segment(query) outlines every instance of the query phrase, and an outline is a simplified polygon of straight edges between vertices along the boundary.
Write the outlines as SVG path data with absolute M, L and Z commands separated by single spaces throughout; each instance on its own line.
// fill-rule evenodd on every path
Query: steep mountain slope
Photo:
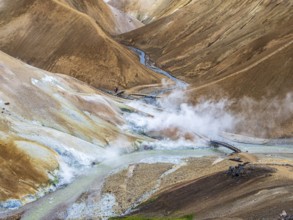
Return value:
M 26 0 L 19 4 L 15 1 L 5 1 L 1 3 L 0 26 L 0 49 L 13 57 L 17 57 L 30 64 L 49 71 L 63 73 L 75 77 L 96 87 L 100 87 L 111 89 L 117 87 L 130 87 L 141 84 L 147 84 L 161 81 L 160 77 L 141 66 L 136 56 L 110 38 L 90 17 L 71 8 L 57 1 Z
M 71 7 L 79 11 L 88 15 L 94 19 L 97 23 L 104 31 L 114 35 L 119 34 L 125 33 L 143 26 L 141 22 L 134 18 L 105 3 L 103 0 L 90 0 L 85 1 L 85 0 L 81 1 L 67 0 L 57 0 L 60 2 L 66 4 Z
M 232 109 L 236 112 L 246 114 L 244 121 L 250 117 L 250 127 L 256 127 L 249 132 L 253 134 L 256 130 L 260 134 L 262 129 L 270 129 L 270 136 L 289 136 L 293 134 L 293 110 L 290 106 L 283 112 L 278 103 L 293 92 L 293 61 L 293 25 L 293 1 L 260 1 L 252 0 L 238 1 L 209 0 L 207 1 L 196 1 L 181 9 L 169 16 L 160 19 L 144 27 L 120 36 L 118 39 L 125 44 L 131 44 L 146 51 L 154 62 L 164 69 L 169 71 L 177 77 L 190 83 L 189 94 L 192 102 L 196 102 L 202 96 L 211 99 L 218 99 L 227 98 L 233 101 Z M 256 105 L 252 106 L 243 104 L 243 100 L 247 97 L 251 98 Z M 254 125 L 259 121 L 264 125 L 259 127 Z M 278 112 L 280 117 L 271 117 Z M 261 117 L 251 117 L 252 112 L 256 115 Z
M 231 108 L 238 114 L 240 121 L 238 132 L 246 133 L 250 135 L 268 137 L 292 137 L 293 133 L 293 71 L 293 43 L 293 39 L 286 44 L 262 59 L 228 76 L 210 83 L 191 89 L 189 92 L 190 97 L 197 97 L 202 96 L 219 99 L 227 96 L 231 101 Z
M 108 4 L 136 18 L 146 24 L 147 24 L 155 20 L 171 14 L 173 13 L 182 7 L 183 7 L 191 3 L 194 0 L 150 0 L 146 1 L 142 0 L 105 0 Z
M 162 67 L 170 71 L 177 76 L 195 84 L 205 84 L 210 81 L 224 77 L 244 68 L 269 55 L 283 46 L 287 47 L 291 47 L 292 36 L 293 6 L 291 1 L 257 1 L 253 0 L 239 1 L 230 1 L 217 0 L 215 1 L 198 1 L 187 6 L 173 14 L 135 31 L 122 35 L 120 39 L 126 43 L 131 43 L 147 51 L 152 59 L 158 63 Z
M 0 84 L 1 88 L 0 95 L 0 173 L 0 207 L 14 208 L 15 203 L 2 203 L 9 199 L 20 199 L 23 204 L 36 198 L 29 196 L 39 192 L 37 197 L 46 191 L 52 191 L 56 185 L 66 184 L 84 168 L 96 162 L 102 161 L 107 155 L 106 147 L 115 147 L 118 140 L 119 140 L 121 150 L 131 150 L 135 145 L 135 141 L 141 139 L 122 130 L 121 126 L 125 123 L 120 110 L 124 105 L 107 97 L 103 94 L 83 83 L 69 76 L 52 74 L 27 65 L 5 54 L 0 51 Z M 21 205 L 18 201 L 16 206 Z

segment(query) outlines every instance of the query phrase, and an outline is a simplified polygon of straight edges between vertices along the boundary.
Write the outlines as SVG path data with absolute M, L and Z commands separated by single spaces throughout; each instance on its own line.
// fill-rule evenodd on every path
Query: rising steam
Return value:
M 238 120 L 227 110 L 230 104 L 228 100 L 224 99 L 216 102 L 203 100 L 194 106 L 187 103 L 187 97 L 184 90 L 176 90 L 169 95 L 157 101 L 156 107 L 146 105 L 139 101 L 129 103 L 129 105 L 148 114 L 147 116 L 139 113 L 135 113 L 128 115 L 127 119 L 134 127 L 142 129 L 139 132 L 161 139 L 161 144 L 178 147 L 183 146 L 189 146 L 187 147 L 202 145 L 202 141 L 198 138 L 198 134 L 210 137 L 218 136 L 220 131 L 231 130 L 236 124 Z
M 270 99 L 264 98 L 259 101 L 245 97 L 236 102 L 235 100 L 223 99 L 216 101 L 202 99 L 195 105 L 188 104 L 188 100 L 184 90 L 175 90 L 167 96 L 158 100 L 155 106 L 145 104 L 141 101 L 130 102 L 129 105 L 148 114 L 135 113 L 129 114 L 127 118 L 131 125 L 135 127 L 139 132 L 161 140 L 159 145 L 169 146 L 169 148 L 186 146 L 190 147 L 203 146 L 201 139 L 197 136 L 205 136 L 211 138 L 219 138 L 220 134 L 225 131 L 243 134 L 255 137 L 267 137 L 282 131 L 282 125 L 291 120 L 293 116 L 293 95 L 290 93 L 283 98 L 278 98 Z M 235 105 L 239 108 L 235 110 Z

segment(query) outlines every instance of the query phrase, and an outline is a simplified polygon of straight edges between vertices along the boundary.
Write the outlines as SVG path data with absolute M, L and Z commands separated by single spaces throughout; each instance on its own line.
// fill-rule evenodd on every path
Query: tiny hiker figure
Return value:
M 114 91 L 116 95 L 117 92 L 118 94 L 118 87 L 116 87 Z

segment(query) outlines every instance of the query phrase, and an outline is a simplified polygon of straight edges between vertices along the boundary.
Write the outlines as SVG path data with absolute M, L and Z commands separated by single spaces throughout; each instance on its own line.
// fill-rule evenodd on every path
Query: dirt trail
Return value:
M 293 40 L 292 40 L 283 46 L 279 48 L 273 52 L 259 60 L 252 64 L 248 66 L 243 69 L 229 75 L 220 79 L 214 81 L 201 86 L 190 89 L 189 91 L 198 90 L 212 85 L 217 84 L 217 83 L 228 79 L 236 76 L 237 75 L 247 71 L 253 68 L 259 64 L 265 61 L 283 50 L 290 46 L 293 42 Z

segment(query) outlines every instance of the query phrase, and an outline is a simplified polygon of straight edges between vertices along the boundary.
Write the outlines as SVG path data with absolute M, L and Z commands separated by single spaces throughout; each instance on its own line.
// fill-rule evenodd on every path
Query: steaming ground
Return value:
M 292 137 L 292 129 L 289 128 L 292 124 L 293 110 L 293 93 L 289 92 L 283 96 L 276 96 L 270 99 L 263 97 L 257 100 L 247 97 L 245 97 L 237 101 L 231 100 L 238 105 L 244 110 L 234 114 L 239 118 L 241 123 L 238 123 L 236 130 L 236 134 L 240 131 L 245 134 L 255 135 L 257 137 L 279 137 L 288 138 Z
M 57 152 L 59 168 L 58 172 L 60 184 L 50 190 L 52 192 L 63 185 L 70 184 L 63 189 L 56 192 L 52 197 L 57 204 L 43 202 L 47 199 L 38 202 L 26 215 L 24 219 L 30 219 L 37 216 L 48 216 L 52 210 L 69 199 L 74 205 L 69 207 L 66 211 L 57 212 L 60 218 L 77 218 L 102 216 L 106 218 L 119 214 L 123 211 L 131 211 L 133 207 L 148 199 L 160 190 L 172 183 L 178 183 L 177 178 L 179 178 L 181 183 L 187 180 L 192 180 L 197 177 L 194 173 L 194 164 L 187 166 L 189 170 L 187 175 L 183 172 L 175 173 L 187 164 L 184 158 L 202 156 L 200 148 L 208 148 L 207 144 L 201 137 L 217 138 L 222 131 L 232 131 L 241 121 L 229 109 L 232 102 L 226 99 L 218 101 L 202 100 L 196 105 L 190 105 L 184 90 L 175 90 L 168 95 L 148 105 L 144 100 L 130 101 L 119 99 L 113 100 L 108 97 L 104 100 L 101 94 L 97 94 L 82 84 L 75 85 L 88 92 L 75 92 L 74 87 L 69 87 L 71 92 L 86 104 L 87 102 L 94 103 L 101 108 L 113 108 L 113 116 L 117 117 L 122 123 L 111 122 L 118 127 L 118 135 L 114 136 L 110 143 L 105 142 L 103 147 L 96 147 L 99 139 L 91 143 L 63 132 L 61 136 L 59 132 L 53 129 L 38 127 L 38 136 L 34 130 L 37 123 L 16 126 L 20 122 L 14 121 L 14 128 L 20 136 L 42 144 L 47 143 L 51 149 Z M 100 194 L 101 190 L 101 184 L 109 173 L 119 170 L 132 163 L 139 164 L 153 164 L 154 166 L 151 170 L 153 176 L 149 186 L 142 193 L 143 178 L 149 178 L 149 173 L 145 175 L 144 171 L 138 172 L 138 177 L 131 180 L 133 184 L 136 183 L 137 197 L 135 201 L 130 200 L 132 195 L 120 197 L 111 193 Z M 53 78 L 49 73 L 42 73 L 42 77 L 36 77 L 40 72 L 35 69 L 30 69 L 35 75 L 31 82 L 34 90 L 50 92 L 53 88 L 54 100 L 61 100 L 65 103 L 65 92 L 62 88 L 69 85 L 63 83 L 60 77 Z M 94 125 L 102 122 L 101 116 L 109 120 L 108 114 L 102 114 L 98 117 L 94 117 L 90 110 L 77 114 L 68 100 L 67 105 L 72 107 L 67 109 L 70 113 L 70 121 L 80 121 L 86 114 Z M 207 166 L 213 166 L 223 160 L 223 153 L 220 157 L 209 159 Z M 232 163 L 226 160 L 224 165 L 210 170 L 222 171 Z M 129 207 L 117 208 L 117 204 L 121 204 L 122 199 L 127 197 L 126 203 Z M 84 202 L 76 201 L 82 194 L 86 194 Z M 66 143 L 55 141 L 56 136 L 61 137 Z M 136 150 L 141 151 L 139 155 L 128 154 Z M 288 95 L 282 102 L 286 103 L 292 97 Z M 186 149 L 198 149 L 191 152 L 185 155 Z M 6 203 L 8 208 L 13 208 L 14 203 Z M 207 151 L 206 155 L 215 155 L 214 151 Z M 110 186 L 115 188 L 115 181 L 111 181 Z M 69 140 L 74 149 L 70 149 L 68 145 Z M 46 210 L 40 212 L 34 211 L 36 207 L 41 210 Z M 113 125 L 106 124 L 109 128 L 113 129 Z M 176 181 L 168 179 L 171 175 Z M 131 137 L 139 141 L 134 143 Z M 83 191 L 90 188 L 94 191 Z M 26 127 L 26 131 L 18 129 Z M 97 163 L 97 167 L 89 168 Z M 128 178 L 132 178 L 131 170 Z M 196 167 L 201 162 L 196 161 Z M 166 154 L 171 153 L 175 154 L 171 156 Z M 206 172 L 211 173 L 208 167 Z M 10 72 L 6 69 L 4 73 Z M 87 173 L 91 168 L 92 172 Z M 49 191 L 48 189 L 41 196 Z M 82 177 L 82 173 L 87 174 Z M 94 183 L 99 183 L 97 187 Z
M 0 182 L 5 189 L 9 189 L 2 193 L 0 206 L 4 209 L 14 209 L 37 199 L 47 193 L 74 182 L 79 176 L 94 165 L 110 158 L 120 160 L 121 154 L 130 153 L 136 150 L 159 149 L 177 149 L 196 148 L 206 146 L 196 137 L 195 132 L 212 134 L 216 133 L 216 129 L 200 129 L 204 123 L 212 122 L 213 112 L 219 111 L 225 106 L 221 103 L 203 103 L 198 106 L 190 106 L 180 97 L 184 97 L 183 91 L 175 91 L 154 105 L 148 105 L 141 102 L 130 102 L 116 98 L 108 96 L 70 77 L 50 73 L 28 65 L 5 54 L 0 52 L 1 60 L 0 68 L 2 89 L 0 93 L 0 105 L 3 111 L 0 115 L 1 123 L 0 135 L 3 145 L 14 146 L 11 159 L 13 166 L 8 162 L 2 170 L 2 174 L 8 181 Z M 11 169 L 18 170 L 21 166 L 20 173 L 29 173 L 33 171 L 39 174 L 29 175 L 23 182 L 24 186 L 14 190 L 10 188 L 11 184 L 20 179 L 22 175 L 15 176 Z M 32 166 L 40 169 L 25 170 L 23 164 L 28 162 L 18 161 L 18 155 L 24 155 Z M 153 115 L 129 113 L 130 106 L 142 111 L 146 111 Z M 191 127 L 191 120 L 199 121 L 197 126 Z M 213 110 L 206 114 L 202 111 L 212 106 Z M 216 117 L 228 118 L 225 113 Z M 37 179 L 33 177 L 41 175 L 44 179 Z
M 1 171 L 6 181 L 0 181 L 2 188 L 9 189 L 1 193 L 2 199 L 0 205 L 1 210 L 14 209 L 38 199 L 63 187 L 67 188 L 72 185 L 72 192 L 76 193 L 76 200 L 79 193 L 83 193 L 85 188 L 77 182 L 81 178 L 81 184 L 87 185 L 88 181 L 94 181 L 95 177 L 80 177 L 98 163 L 103 172 L 94 174 L 100 177 L 99 182 L 116 167 L 105 162 L 108 161 L 120 163 L 120 169 L 124 164 L 122 158 L 128 153 L 131 158 L 133 151 L 143 151 L 141 157 L 145 157 L 147 150 L 154 150 L 152 155 L 163 154 L 159 157 L 152 157 L 145 161 L 137 160 L 136 163 L 168 163 L 175 167 L 160 174 L 161 177 L 184 164 L 180 158 L 164 156 L 170 152 L 188 157 L 183 150 L 192 149 L 207 148 L 208 146 L 203 136 L 216 140 L 223 131 L 233 131 L 244 121 L 245 117 L 230 111 L 234 100 L 222 99 L 217 101 L 207 100 L 199 100 L 196 105 L 189 104 L 185 89 L 175 89 L 168 95 L 163 95 L 171 88 L 163 88 L 160 97 L 155 101 L 151 102 L 144 100 L 130 101 L 107 95 L 92 88 L 79 81 L 67 76 L 53 74 L 27 65 L 4 54 L 0 53 L 2 59 L 0 67 L 2 89 L 0 93 L 0 105 L 3 111 L 0 115 L 1 125 L 0 135 L 4 152 L 12 158 L 8 163 L 4 156 L 5 162 Z M 282 118 L 292 115 L 292 95 L 288 94 L 285 98 L 272 100 L 266 107 L 276 111 L 275 117 Z M 248 99 L 244 99 L 240 102 L 249 107 L 248 112 L 261 102 Z M 96 204 L 103 205 L 105 200 L 110 199 L 111 207 L 104 209 L 106 213 L 114 213 L 109 211 L 115 202 L 111 195 Z M 157 189 L 150 189 L 146 195 L 132 204 L 137 204 L 149 198 Z M 14 190 L 12 185 L 25 175 L 25 181 L 21 180 L 22 187 L 17 186 Z M 56 206 L 64 200 L 61 195 L 56 202 Z M 194 155 L 200 155 L 199 151 L 194 151 Z M 22 173 L 15 176 L 15 171 Z M 253 113 L 254 119 L 259 116 Z M 125 164 L 131 163 L 129 158 Z M 72 209 L 73 217 L 76 210 Z M 154 186 L 160 183 L 159 179 Z M 261 104 L 267 101 L 264 99 Z M 105 172 L 104 164 L 107 168 Z
M 265 96 L 257 100 L 249 97 L 245 97 L 238 100 L 223 97 L 219 100 L 204 98 L 200 98 L 195 105 L 189 104 L 188 96 L 186 91 L 176 89 L 167 96 L 157 99 L 154 106 L 148 105 L 140 101 L 134 101 L 127 104 L 150 115 L 147 117 L 141 117 L 141 114 L 133 114 L 127 119 L 132 123 L 139 127 L 145 128 L 142 130 L 149 134 L 153 133 L 157 134 L 163 132 L 172 134 L 179 137 L 185 137 L 185 139 L 193 139 L 194 134 L 203 135 L 212 138 L 218 138 L 222 132 L 227 132 L 236 133 L 257 138 L 263 138 L 274 137 L 272 133 L 278 133 L 278 129 L 282 132 L 282 127 L 289 127 L 293 112 L 293 93 L 288 93 L 284 96 L 277 96 L 269 100 Z M 275 137 L 286 138 L 286 136 L 278 135 Z M 288 128 L 288 137 L 290 137 L 290 131 Z M 240 109 L 241 111 L 235 109 Z
M 238 121 L 236 117 L 228 111 L 229 104 L 229 100 L 221 100 L 217 102 L 207 101 L 203 100 L 194 106 L 187 103 L 186 95 L 184 90 L 175 90 L 167 96 L 160 99 L 153 105 L 149 105 L 141 101 L 132 101 L 126 104 L 141 111 L 138 113 L 131 113 L 126 116 L 126 120 L 129 122 L 128 129 L 134 129 L 135 131 L 157 139 L 153 145 L 157 149 L 178 149 L 204 147 L 207 145 L 200 136 L 212 138 L 218 137 L 220 132 L 229 130 L 230 132 L 234 128 Z M 145 112 L 147 114 L 142 114 L 141 112 Z
M 73 78 L 62 75 L 54 74 L 32 67 L 1 52 L 0 55 L 1 59 L 0 68 L 1 75 L 0 80 L 1 87 L 0 96 L 1 111 L 0 116 L 0 161 L 1 165 L 0 192 L 0 211 L 17 208 L 41 197 L 46 193 L 51 192 L 70 183 L 77 177 L 97 163 L 101 162 L 113 155 L 111 147 L 114 149 L 119 147 L 119 151 L 126 152 L 135 150 L 137 145 L 144 137 L 135 135 L 122 131 L 121 128 L 125 121 L 122 117 L 121 110 L 129 107 L 108 96 Z
M 116 38 L 144 49 L 159 66 L 174 73 L 176 77 L 189 82 L 195 105 L 190 105 L 185 90 L 178 90 L 152 104 L 148 104 L 142 101 L 130 102 L 102 93 L 72 78 L 57 74 L 52 74 L 25 64 L 0 52 L 0 109 L 0 206 L 0 210 L 15 209 L 28 203 L 19 213 L 29 208 L 23 219 L 55 219 L 51 214 L 73 203 L 83 194 L 89 194 L 81 198 L 93 206 L 76 205 L 58 219 L 73 218 L 89 218 L 81 213 L 81 209 L 91 209 L 90 218 L 109 217 L 122 210 L 127 211 L 166 187 L 204 177 L 212 172 L 222 171 L 235 163 L 221 157 L 199 160 L 191 164 L 184 160 L 191 152 L 197 156 L 203 151 L 210 155 L 220 151 L 208 149 L 203 136 L 217 139 L 223 131 L 236 132 L 264 137 L 292 137 L 293 95 L 287 92 L 292 90 L 291 58 L 292 52 L 292 36 L 290 28 L 292 5 L 289 1 L 244 1 L 240 4 L 222 0 L 205 2 L 185 0 L 175 1 L 156 0 L 146 1 L 108 1 L 112 5 L 136 17 L 136 19 L 99 1 L 76 1 L 66 0 L 38 1 L 23 1 L 20 5 L 14 1 L 0 0 L 1 21 L 0 46 L 2 50 L 35 66 L 56 72 L 64 73 L 97 87 L 111 89 L 116 86 L 133 89 L 132 86 L 159 83 L 163 77 L 152 72 L 161 73 L 176 82 L 176 78 L 153 65 L 143 51 L 140 51 L 141 65 L 132 53 L 109 36 L 140 28 Z M 282 195 L 281 199 L 272 198 L 274 208 L 283 202 L 292 208 L 292 164 L 286 161 L 262 160 L 262 164 L 274 164 L 277 175 L 273 173 L 249 186 L 253 191 L 244 190 L 242 195 L 252 195 L 256 188 L 268 183 L 267 188 L 261 188 L 257 194 L 265 195 L 257 203 L 267 205 L 271 195 Z M 217 101 L 206 99 L 198 100 L 197 96 L 213 93 L 219 87 L 225 90 L 231 99 L 222 99 L 222 93 L 216 93 Z M 293 147 L 271 147 L 263 146 L 262 153 L 279 152 L 289 157 Z M 109 173 L 122 168 L 126 169 L 111 176 L 108 191 L 101 195 L 99 187 Z M 258 206 L 250 203 L 259 197 L 249 198 L 243 202 L 240 198 L 229 197 L 227 202 L 236 200 L 252 209 Z M 216 174 L 212 185 L 225 182 L 226 176 Z M 258 160 L 250 155 L 240 155 L 241 159 L 250 158 L 248 162 L 254 163 Z M 268 99 L 260 98 L 267 90 L 272 91 Z M 225 195 L 237 195 L 238 191 L 228 189 Z M 233 139 L 247 139 L 233 134 L 225 134 Z M 176 193 L 167 204 L 171 204 L 179 199 Z M 223 187 L 218 185 L 218 196 L 222 199 Z M 191 201 L 192 207 L 206 203 Z M 152 95 L 161 94 L 170 88 L 152 93 Z M 147 23 L 158 20 L 144 27 L 138 20 Z M 241 106 L 242 112 L 234 110 L 236 105 Z M 196 194 L 186 190 L 188 198 Z M 258 139 L 257 143 L 269 143 L 263 139 Z M 259 99 L 243 98 L 244 94 Z M 210 190 L 204 181 L 203 190 Z M 205 167 L 207 172 L 197 176 Z M 223 160 L 225 165 L 218 169 Z M 256 142 L 254 138 L 250 138 L 250 142 Z M 257 149 L 261 146 L 248 146 Z
M 215 157 L 206 157 L 199 159 L 168 157 L 170 158 L 151 158 L 143 160 L 109 176 L 104 183 L 103 190 L 104 195 L 111 196 L 109 201 L 99 206 L 98 210 L 103 210 L 105 218 L 124 215 L 142 216 L 151 218 L 156 217 L 166 218 L 170 216 L 177 218 L 194 213 L 193 206 L 198 207 L 195 215 L 199 214 L 203 217 L 208 216 L 214 217 L 218 214 L 211 215 L 213 209 L 221 216 L 243 216 L 247 215 L 243 204 L 251 209 L 250 219 L 259 219 L 264 216 L 274 220 L 283 209 L 293 211 L 289 208 L 293 203 L 293 198 L 287 195 L 293 192 L 293 188 L 287 183 L 292 182 L 292 157 L 292 148 L 285 149 L 278 146 L 273 147 L 267 146 L 262 147 L 255 145 L 240 146 L 243 151 L 262 152 L 268 156 L 261 155 L 257 156 L 245 153 L 231 156 L 232 159 L 238 158 L 242 161 L 251 163 L 254 170 L 261 169 L 258 177 L 244 177 L 252 180 L 240 187 L 235 187 L 244 180 L 230 180 L 225 173 L 226 169 L 236 164 L 223 155 Z M 246 116 L 230 111 L 234 100 L 223 99 L 219 101 L 201 100 L 195 105 L 189 105 L 185 90 L 175 90 L 168 95 L 151 103 L 141 100 L 127 102 L 128 105 L 140 111 L 124 114 L 128 124 L 124 128 L 154 138 L 154 142 L 143 142 L 141 150 L 166 150 L 170 151 L 205 148 L 209 147 L 202 136 L 214 139 L 220 139 L 224 132 L 232 132 L 247 121 Z M 273 112 L 278 119 L 282 119 L 292 112 L 292 95 L 288 93 L 286 97 L 272 100 L 267 106 Z M 268 100 L 262 99 L 261 103 L 249 98 L 245 98 L 239 101 L 246 104 L 247 110 L 255 120 L 253 125 L 257 127 L 258 120 L 262 120 L 264 116 L 260 114 L 252 114 L 253 110 Z M 237 139 L 246 142 L 265 144 L 264 139 L 232 135 Z M 287 159 L 278 159 L 269 155 L 269 152 L 275 152 L 279 151 L 288 153 Z M 156 202 L 160 195 L 167 195 L 171 192 L 175 194 L 174 198 Z M 209 190 L 215 186 L 216 192 L 212 193 L 201 194 L 201 191 Z M 180 207 L 180 201 L 177 205 L 177 196 L 181 196 L 180 200 L 185 201 L 186 206 Z M 198 189 L 192 187 L 188 188 L 190 184 L 199 181 Z M 198 197 L 189 200 L 189 194 L 199 193 Z M 226 199 L 228 205 L 221 203 L 221 199 L 212 199 L 213 197 Z M 262 174 L 272 169 L 276 174 L 264 175 Z M 90 212 L 81 211 L 81 217 Z M 213 180 L 219 177 L 223 179 L 221 181 Z M 187 188 L 184 194 L 179 190 Z M 272 124 L 272 120 L 267 122 L 268 126 Z M 175 204 L 171 208 L 166 204 Z M 271 213 L 266 213 L 267 209 L 271 209 Z M 206 182 L 199 182 L 206 177 Z M 206 189 L 205 184 L 212 184 Z M 258 178 L 266 182 L 258 181 Z M 230 183 L 225 185 L 225 181 Z M 270 203 L 265 202 L 270 199 Z M 206 208 L 201 210 L 201 206 Z M 222 184 L 219 188 L 218 184 Z
M 47 193 L 75 182 L 79 176 L 95 165 L 110 159 L 119 161 L 122 154 L 130 153 L 140 149 L 174 149 L 195 148 L 197 141 L 191 134 L 185 134 L 188 127 L 182 127 L 175 121 L 157 128 L 157 124 L 165 117 L 170 119 L 178 112 L 184 118 L 188 117 L 191 107 L 185 105 L 182 99 L 177 100 L 182 92 L 175 92 L 155 105 L 146 105 L 145 110 L 155 115 L 151 117 L 145 114 L 129 113 L 130 109 L 126 101 L 105 94 L 94 89 L 79 81 L 67 76 L 50 73 L 28 65 L 5 54 L 0 52 L 1 60 L 0 69 L 1 73 L 0 82 L 2 86 L 0 94 L 0 104 L 2 111 L 0 115 L 1 125 L 0 135 L 2 144 L 9 147 L 8 153 L 12 160 L 6 160 L 1 169 L 1 175 L 6 177 L 0 183 L 2 187 L 0 203 L 1 211 L 8 209 L 14 209 L 38 199 Z M 171 135 L 166 127 L 170 125 L 174 127 L 176 135 Z M 172 107 L 182 101 L 180 109 Z M 10 186 L 15 183 L 21 182 L 15 189 Z M 17 176 L 13 175 L 16 171 L 21 173 Z M 25 174 L 29 174 L 24 179 L 20 180 Z M 165 129 L 168 135 L 165 139 Z M 2 151 L 8 148 L 3 146 Z M 137 104 L 138 108 L 143 102 Z M 20 161 L 20 157 L 26 159 Z M 40 176 L 44 178 L 34 178 Z M 150 121 L 146 123 L 142 121 Z
M 97 163 L 101 163 L 109 159 L 119 161 L 123 154 L 127 154 L 137 150 L 157 150 L 170 151 L 203 148 L 208 148 L 207 144 L 201 137 L 217 138 L 222 131 L 233 131 L 237 124 L 241 123 L 237 114 L 233 114 L 229 109 L 232 101 L 225 99 L 218 101 L 203 100 L 194 105 L 190 105 L 184 90 L 175 90 L 152 104 L 148 104 L 143 101 L 128 101 L 108 96 L 72 78 L 61 75 L 55 75 L 24 64 L 4 54 L 0 54 L 3 59 L 0 70 L 2 72 L 1 79 L 2 87 L 0 104 L 3 111 L 0 118 L 3 121 L 0 134 L 2 139 L 10 139 L 9 146 L 15 146 L 15 154 L 11 161 L 16 161 L 20 151 L 27 158 L 31 158 L 30 162 L 32 166 L 41 167 L 35 172 L 41 172 L 43 179 L 31 180 L 32 176 L 25 180 L 25 186 L 30 185 L 32 181 L 36 181 L 33 189 L 24 187 L 13 190 L 8 194 L 0 205 L 4 209 L 14 209 L 43 196 L 47 193 L 76 181 L 80 175 Z M 292 95 L 288 94 L 285 99 L 280 99 L 274 106 L 282 106 L 281 111 L 292 111 Z M 0 183 L 10 186 L 15 177 L 7 177 L 14 174 L 10 171 L 11 165 L 7 164 L 7 169 L 1 170 L 11 182 Z M 153 161 L 161 161 L 162 157 Z M 42 152 L 42 157 L 37 156 Z M 19 169 L 16 165 L 14 169 Z M 26 99 L 22 97 L 31 97 Z

